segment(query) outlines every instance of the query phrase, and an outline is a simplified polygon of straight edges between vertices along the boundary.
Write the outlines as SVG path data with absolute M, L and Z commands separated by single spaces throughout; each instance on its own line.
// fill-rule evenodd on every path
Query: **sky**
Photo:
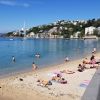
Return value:
M 48 24 L 54 22 L 58 20 L 86 20 L 96 18 L 100 18 L 100 0 L 0 0 L 0 33 L 3 33 L 16 30 L 20 30 L 23 26 L 25 22 L 25 28 L 30 28 L 39 25 Z

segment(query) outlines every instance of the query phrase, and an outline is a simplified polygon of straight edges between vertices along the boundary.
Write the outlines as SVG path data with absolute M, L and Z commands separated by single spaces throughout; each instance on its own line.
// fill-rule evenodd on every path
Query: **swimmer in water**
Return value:
M 12 61 L 15 62 L 16 61 L 14 56 L 12 56 Z

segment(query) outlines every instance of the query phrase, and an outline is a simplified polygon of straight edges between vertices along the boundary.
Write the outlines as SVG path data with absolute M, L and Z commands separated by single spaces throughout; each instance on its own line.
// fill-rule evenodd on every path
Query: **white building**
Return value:
M 64 28 L 61 26 L 60 29 L 61 30 Z
M 100 31 L 100 27 L 98 27 L 97 30 Z
M 75 33 L 74 37 L 77 38 L 78 38 L 78 37 L 81 32 L 80 33 L 79 31 Z
M 54 32 L 57 33 L 57 27 L 54 27 L 47 32 L 50 34 Z
M 13 35 L 18 35 L 18 32 L 13 32 Z
M 35 35 L 34 31 L 33 33 L 32 31 L 30 34 L 30 37 L 34 37 Z
M 100 35 L 100 28 L 99 26 L 96 30 L 98 31 L 98 35 Z
M 75 21 L 72 23 L 75 25 L 77 25 L 77 22 Z
M 94 31 L 96 28 L 92 26 L 85 28 L 85 35 L 92 35 Z

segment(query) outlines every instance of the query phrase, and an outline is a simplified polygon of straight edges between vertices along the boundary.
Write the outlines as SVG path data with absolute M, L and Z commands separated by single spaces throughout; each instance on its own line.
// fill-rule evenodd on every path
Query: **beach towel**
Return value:
M 81 83 L 80 84 L 79 86 L 82 87 L 86 88 L 89 84 L 90 82 L 90 80 L 85 80 Z
M 62 73 L 59 71 L 54 71 L 53 74 L 57 76 L 58 74 L 61 78 L 62 77 Z

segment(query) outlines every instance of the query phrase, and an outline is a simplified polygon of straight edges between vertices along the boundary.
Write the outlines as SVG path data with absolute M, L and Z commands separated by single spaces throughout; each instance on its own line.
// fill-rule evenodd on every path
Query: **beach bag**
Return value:
M 48 85 L 52 85 L 52 82 L 50 81 L 48 81 Z

